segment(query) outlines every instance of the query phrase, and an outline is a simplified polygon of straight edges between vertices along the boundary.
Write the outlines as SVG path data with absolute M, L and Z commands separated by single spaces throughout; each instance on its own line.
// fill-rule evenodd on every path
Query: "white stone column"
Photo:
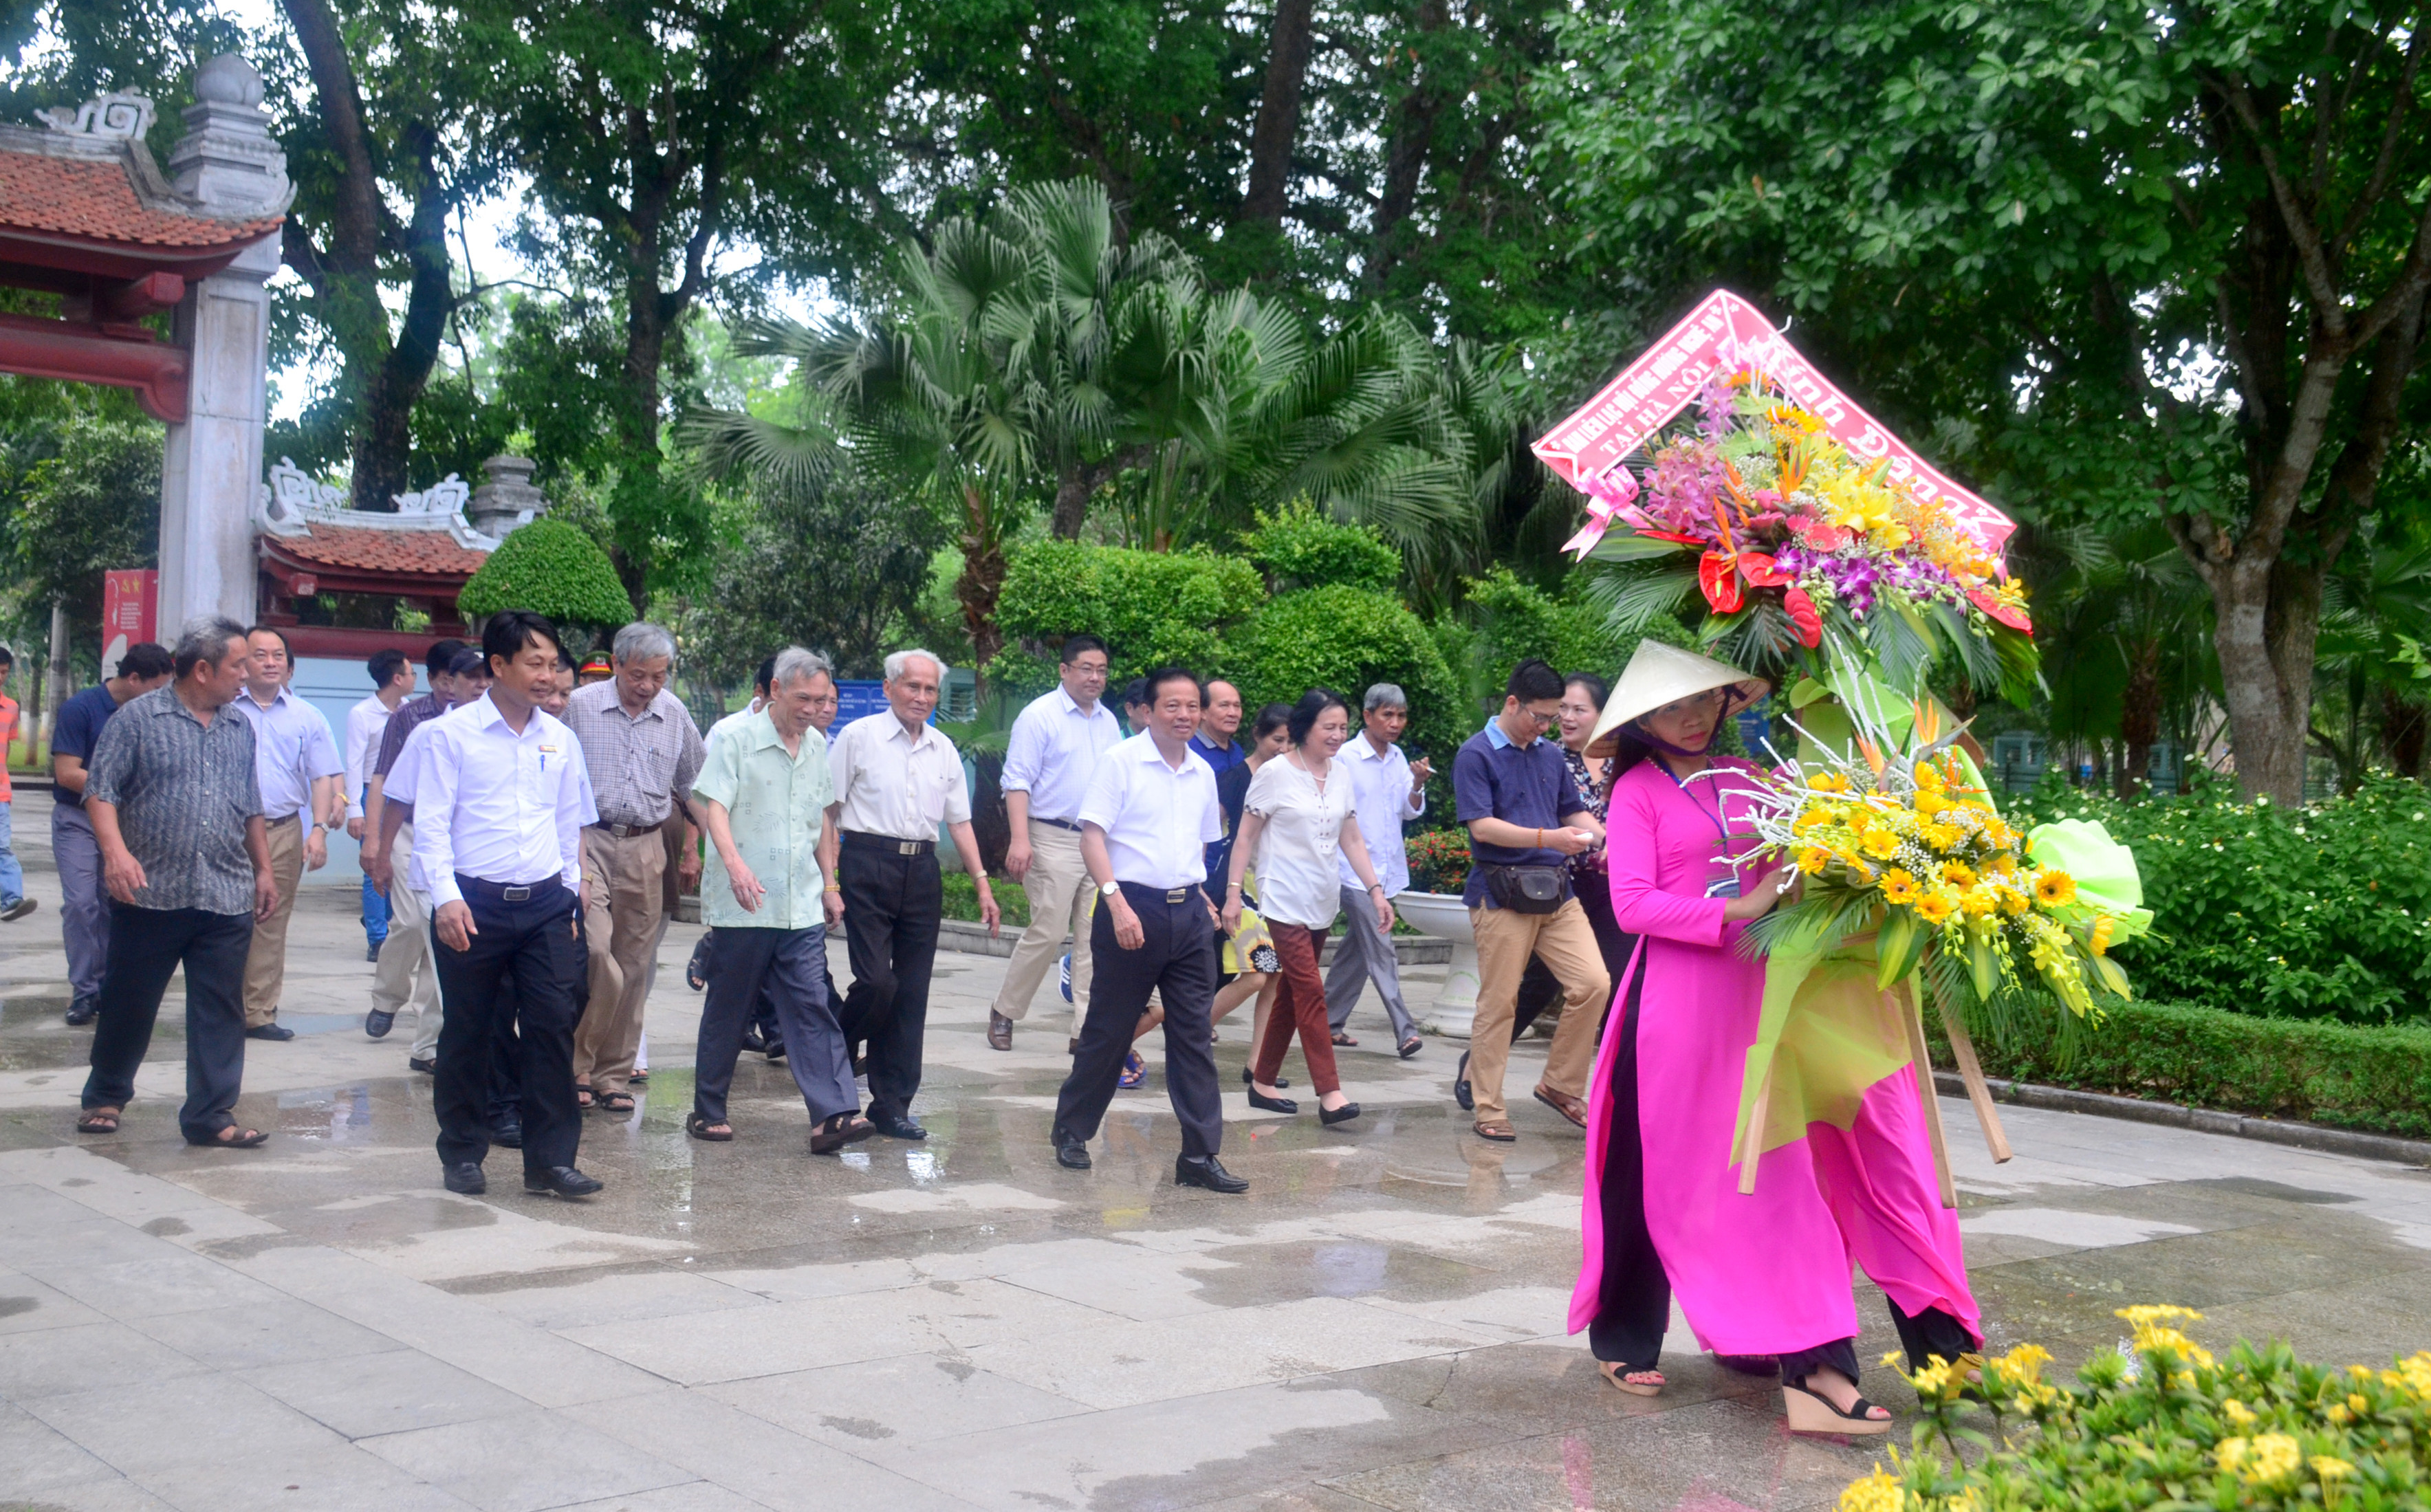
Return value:
M 175 317 L 176 342 L 191 352 L 188 420 L 169 428 L 164 456 L 160 521 L 159 624 L 164 641 L 174 642 L 179 625 L 193 615 L 216 613 L 250 624 L 258 607 L 254 506 L 262 477 L 269 312 L 265 282 L 281 265 L 280 239 L 274 233 L 247 248 L 227 268 L 190 288 Z M 172 151 L 169 167 L 174 187 L 200 214 L 230 220 L 255 219 L 282 211 L 293 195 L 282 153 L 270 134 L 260 77 L 244 59 L 228 54 L 207 62 L 196 76 L 197 104 L 183 112 L 188 133 Z

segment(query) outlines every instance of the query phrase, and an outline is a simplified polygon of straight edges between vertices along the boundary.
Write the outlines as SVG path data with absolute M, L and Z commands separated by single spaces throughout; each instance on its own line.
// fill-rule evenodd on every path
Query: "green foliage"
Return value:
M 1264 585 L 1248 561 L 1199 550 L 1165 553 L 1048 539 L 1022 547 L 1013 556 L 998 606 L 998 624 L 1009 635 L 1052 647 L 1068 634 L 1085 631 L 1098 635 L 1109 645 L 1111 690 L 1156 665 L 1175 663 L 1206 676 L 1218 666 L 1227 628 L 1248 616 L 1265 596 Z M 1034 657 L 1016 663 L 1012 652 L 991 663 L 985 674 L 994 686 L 1001 670 L 1014 685 L 1040 685 Z
M 2030 1343 L 1984 1361 L 1917 1363 L 1908 1375 L 1923 1411 L 1908 1455 L 1892 1451 L 1893 1471 L 1877 1469 L 1842 1491 L 1838 1512 L 2089 1512 L 2095 1508 L 2346 1509 L 2350 1512 L 2398 1512 L 2422 1506 L 2431 1463 L 2431 1352 L 2420 1352 L 2381 1370 L 2360 1363 L 2334 1369 L 2299 1362 L 2286 1342 L 2238 1343 L 2219 1360 L 2178 1325 L 2205 1315 L 2173 1303 L 2118 1307 L 2134 1336 L 2096 1353 L 2079 1369 L 2073 1388 L 2041 1379 L 2051 1353 Z M 1990 1410 L 1989 1433 L 1976 1403 Z
M 1474 863 L 1466 831 L 1457 827 L 1433 830 L 1406 835 L 1404 848 L 1414 891 L 1455 896 L 1463 891 Z
M 1240 685 L 1250 710 L 1269 701 L 1291 702 L 1312 687 L 1331 687 L 1357 708 L 1366 686 L 1382 681 L 1399 684 L 1410 699 L 1411 722 L 1404 744 L 1431 757 L 1440 779 L 1448 781 L 1452 752 L 1472 730 L 1457 703 L 1457 686 L 1426 626 L 1396 598 L 1367 590 L 1336 585 L 1283 595 L 1263 605 L 1230 639 L 1222 664 L 1226 675 Z
M 2192 1001 L 2136 1000 L 2104 1005 L 2103 1020 L 2063 1047 L 2049 1037 L 2021 1036 L 2015 1044 L 1976 1037 L 1977 1053 L 1987 1075 L 2185 1105 L 2419 1137 L 2431 1137 L 2431 1087 L 2423 1071 L 2431 1061 L 2431 1028 L 2416 1024 L 2358 1026 L 2320 1019 L 2267 1017 Z M 1937 1018 L 1927 1016 L 1936 1065 L 1953 1067 Z
M 14 583 L 31 605 L 45 606 L 55 598 L 66 600 L 75 625 L 98 627 L 104 570 L 154 565 L 157 552 L 163 442 L 161 426 L 143 416 L 124 418 L 75 409 L 63 415 L 10 428 L 0 441 L 0 486 L 15 497 L 5 525 Z
M 942 873 L 943 917 L 972 923 L 981 922 L 976 884 L 970 876 L 958 870 Z M 993 881 L 991 889 L 1000 911 L 999 933 L 1010 939 L 1030 923 L 1028 896 L 1019 884 L 998 878 Z
M 1391 593 L 1402 580 L 1403 564 L 1400 555 L 1371 529 L 1322 516 L 1304 497 L 1255 514 L 1255 526 L 1241 535 L 1239 550 L 1265 573 L 1277 590 L 1335 585 Z
M 2124 800 L 2070 789 L 2054 777 L 2033 795 L 2004 806 L 2019 828 L 2059 817 L 2095 818 L 2136 853 L 2154 932 L 2116 949 L 2141 995 L 2189 1000 L 2253 1014 L 2370 1023 L 2431 1021 L 2431 795 L 2414 781 L 2379 775 L 2367 779 L 2355 796 L 2297 809 L 2240 801 L 2225 787 L 2206 782 L 2185 798 Z
M 604 630 L 632 619 L 631 606 L 605 552 L 578 528 L 564 522 L 543 517 L 513 531 L 468 581 L 459 596 L 459 609 L 470 620 L 512 609 L 529 610 L 566 625 Z

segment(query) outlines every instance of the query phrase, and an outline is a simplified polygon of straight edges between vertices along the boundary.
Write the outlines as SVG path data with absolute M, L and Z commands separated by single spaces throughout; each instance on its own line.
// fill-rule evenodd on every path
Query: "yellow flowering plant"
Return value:
M 1906 1377 L 1918 1390 L 1921 1418 L 1913 1448 L 1847 1487 L 1838 1512 L 2111 1512 L 2115 1509 L 2287 1509 L 2313 1512 L 2419 1512 L 2431 1499 L 2431 1351 L 2382 1369 L 2357 1364 L 2340 1370 L 2299 1362 L 2286 1344 L 2238 1345 L 2217 1359 L 2178 1326 L 2202 1315 L 2178 1306 L 2120 1308 L 2135 1336 L 2122 1351 L 2104 1351 L 2083 1366 L 2072 1387 L 2044 1379 L 2050 1354 L 2031 1343 L 1980 1361 L 1931 1362 Z
M 2150 916 L 2138 904 L 2133 857 L 2102 833 L 2083 834 L 2050 826 L 2023 836 L 2003 820 L 1956 743 L 1965 726 L 1941 730 L 1936 707 L 1926 700 L 1910 705 L 1902 733 L 1859 698 L 1847 705 L 1856 733 L 1846 751 L 1811 737 L 1800 741 L 1800 758 L 1780 764 L 1774 784 L 1753 797 L 1753 819 L 1761 841 L 1746 859 L 1782 858 L 1800 874 L 1800 896 L 1750 928 L 1750 949 L 1766 952 L 1827 948 L 1868 928 L 1878 930 L 1878 984 L 1886 991 L 1933 960 L 1935 992 L 1947 1003 L 1957 989 L 1987 1004 L 2039 985 L 2079 1018 L 2096 1017 L 2100 1000 L 2131 997 L 2131 983 L 2107 950 L 2148 926 Z M 2111 876 L 2082 886 L 2067 853 L 2090 857 Z

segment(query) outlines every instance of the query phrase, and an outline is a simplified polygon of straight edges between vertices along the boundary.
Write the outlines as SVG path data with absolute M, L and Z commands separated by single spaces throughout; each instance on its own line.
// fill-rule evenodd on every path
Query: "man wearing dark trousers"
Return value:
M 1175 1182 L 1224 1193 L 1244 1193 L 1249 1184 L 1227 1171 L 1218 1159 L 1223 1121 L 1211 1044 L 1216 972 L 1213 911 L 1203 889 L 1205 846 L 1223 835 L 1215 773 L 1188 746 L 1199 719 L 1199 683 L 1185 668 L 1164 667 L 1146 678 L 1146 728 L 1104 753 L 1080 809 L 1082 859 L 1099 896 L 1092 928 L 1092 1008 L 1082 1028 L 1072 1071 L 1061 1090 L 1051 1136 L 1059 1163 L 1073 1170 L 1090 1168 L 1087 1144 L 1102 1123 L 1151 990 L 1162 998 L 1167 1092 L 1183 1132 Z
M 51 833 L 63 898 L 61 915 L 71 996 L 65 1022 L 81 1028 L 97 1016 L 100 985 L 107 955 L 110 898 L 103 882 L 99 848 L 82 801 L 89 763 L 102 730 L 125 703 L 167 684 L 175 674 L 172 655 L 165 647 L 147 642 L 130 647 L 107 682 L 64 700 L 55 717 L 50 754 L 55 789 Z
M 935 851 L 938 826 L 947 825 L 965 870 L 975 881 L 982 918 L 993 934 L 999 918 L 972 827 L 963 767 L 953 743 L 927 722 L 940 697 L 946 670 L 943 661 L 926 650 L 904 650 L 886 658 L 884 688 L 889 709 L 845 725 L 830 749 L 829 763 L 836 798 L 827 820 L 841 835 L 836 879 L 853 978 L 841 1017 L 847 1043 L 867 1043 L 870 1123 L 886 1137 L 923 1140 L 928 1133 L 912 1116 L 911 1105 L 920 1083 L 929 991 L 942 913 L 942 882 Z
M 244 974 L 254 926 L 279 903 L 259 790 L 252 727 L 227 708 L 247 675 L 247 648 L 242 626 L 207 615 L 185 625 L 173 656 L 174 684 L 135 697 L 104 727 L 93 749 L 82 795 L 101 855 L 102 875 L 114 905 L 79 1134 L 115 1134 L 128 1103 L 168 981 L 181 964 L 186 971 L 187 1100 L 178 1116 L 181 1132 L 192 1145 L 243 1149 L 260 1146 L 267 1136 L 233 1121 L 244 1062 Z
M 481 645 L 494 682 L 485 697 L 432 720 L 417 735 L 412 763 L 401 760 L 388 785 L 414 807 L 416 880 L 433 902 L 434 956 L 444 1010 L 434 1081 L 439 1151 L 447 1190 L 471 1195 L 485 1191 L 494 1048 L 502 1017 L 516 1030 L 526 1191 L 572 1199 L 596 1193 L 602 1184 L 575 1168 L 580 1119 L 573 1083 L 574 976 L 584 967 L 577 930 L 581 881 L 580 833 L 597 815 L 579 743 L 568 728 L 538 707 L 554 686 L 561 645 L 550 622 L 529 612 L 507 611 L 489 619 Z

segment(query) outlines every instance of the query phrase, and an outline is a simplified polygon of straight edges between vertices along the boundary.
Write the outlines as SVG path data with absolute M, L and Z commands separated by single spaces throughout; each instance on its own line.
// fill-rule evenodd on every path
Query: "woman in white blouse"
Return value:
M 1381 929 L 1389 934 L 1395 916 L 1358 832 L 1350 778 L 1334 766 L 1334 757 L 1351 731 L 1345 699 L 1327 689 L 1307 691 L 1294 707 L 1287 726 L 1293 748 L 1264 765 L 1250 784 L 1231 858 L 1223 915 L 1226 931 L 1237 929 L 1242 903 L 1241 879 L 1253 861 L 1259 882 L 1259 908 L 1273 938 L 1282 969 L 1279 1003 L 1258 1043 L 1249 1099 L 1252 1107 L 1296 1114 L 1298 1102 L 1281 1097 L 1274 1082 L 1296 1027 L 1313 1084 L 1319 1096 L 1321 1122 L 1332 1125 L 1357 1117 L 1361 1109 L 1341 1091 L 1317 962 L 1323 943 L 1340 909 L 1336 856 L 1346 859 L 1366 887 Z

